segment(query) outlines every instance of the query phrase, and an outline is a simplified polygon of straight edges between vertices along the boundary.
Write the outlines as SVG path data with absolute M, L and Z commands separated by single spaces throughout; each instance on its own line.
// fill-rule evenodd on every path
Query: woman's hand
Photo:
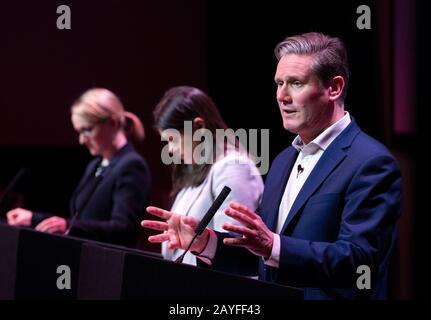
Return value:
M 166 221 L 144 220 L 140 223 L 144 227 L 159 231 L 163 231 L 163 233 L 149 237 L 148 240 L 153 243 L 159 243 L 168 241 L 168 249 L 172 250 L 175 249 L 181 249 L 185 250 L 187 248 L 195 234 L 195 229 L 200 221 L 193 217 L 181 215 L 159 208 L 151 206 L 147 208 L 147 212 Z M 198 252 L 202 252 L 206 247 L 209 237 L 209 232 L 206 228 L 201 235 L 197 237 L 190 249 L 191 251 Z
M 32 211 L 27 210 L 22 208 L 16 208 L 7 212 L 7 220 L 9 225 L 22 226 L 31 226 L 31 222 L 33 214 Z

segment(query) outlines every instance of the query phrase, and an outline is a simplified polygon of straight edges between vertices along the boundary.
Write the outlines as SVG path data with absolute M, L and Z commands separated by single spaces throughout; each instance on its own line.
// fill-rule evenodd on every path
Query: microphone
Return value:
M 0 197 L 0 207 L 3 203 L 3 201 L 5 198 L 9 193 L 22 178 L 25 172 L 25 168 L 21 168 L 9 183 L 4 190 Z
M 90 190 L 88 191 L 84 200 L 81 204 L 80 208 L 76 210 L 70 222 L 69 226 L 65 232 L 64 235 L 68 235 L 78 217 L 80 212 L 84 209 L 103 177 L 103 173 L 99 173 L 95 178 L 93 181 L 93 185 L 92 185 Z
M 298 164 L 297 169 L 297 179 L 299 175 L 299 174 L 303 172 L 304 171 L 304 167 L 301 166 L 301 164 Z
M 181 256 L 180 256 L 174 261 L 177 263 L 181 263 L 183 260 L 185 255 L 189 250 L 195 240 L 197 236 L 201 235 L 204 230 L 213 217 L 220 207 L 231 191 L 230 187 L 225 186 L 224 187 L 220 193 L 214 201 L 210 208 L 208 209 L 203 218 L 195 229 L 195 234 L 188 246 Z

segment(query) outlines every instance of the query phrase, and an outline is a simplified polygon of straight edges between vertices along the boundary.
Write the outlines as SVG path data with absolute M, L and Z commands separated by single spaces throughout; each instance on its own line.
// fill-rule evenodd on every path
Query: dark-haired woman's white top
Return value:
M 231 153 L 220 159 L 213 164 L 206 178 L 199 186 L 183 188 L 178 194 L 171 209 L 175 213 L 194 217 L 201 220 L 204 215 L 224 186 L 230 187 L 231 191 L 207 227 L 217 231 L 224 231 L 221 226 L 226 222 L 237 224 L 237 222 L 226 215 L 223 211 L 231 201 L 237 201 L 253 210 L 257 208 L 260 202 L 264 187 L 262 178 L 254 162 L 248 156 L 235 153 Z M 184 252 L 178 249 L 172 250 L 167 249 L 167 243 L 162 243 L 162 255 L 169 260 L 174 260 Z M 196 265 L 196 256 L 188 252 L 184 258 L 183 263 Z

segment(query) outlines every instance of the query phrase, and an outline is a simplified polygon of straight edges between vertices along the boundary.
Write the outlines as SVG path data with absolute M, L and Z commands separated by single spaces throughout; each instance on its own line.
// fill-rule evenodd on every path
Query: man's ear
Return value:
M 203 128 L 205 128 L 205 123 L 204 119 L 200 117 L 197 117 L 193 119 L 193 127 L 195 130 Z
M 330 80 L 328 90 L 329 88 L 329 96 L 330 100 L 335 101 L 340 98 L 341 94 L 342 95 L 345 84 L 344 78 L 341 76 L 336 76 Z

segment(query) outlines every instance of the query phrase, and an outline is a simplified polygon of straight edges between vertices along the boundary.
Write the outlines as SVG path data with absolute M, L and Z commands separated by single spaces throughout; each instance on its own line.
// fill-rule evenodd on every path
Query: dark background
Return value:
M 82 92 L 93 86 L 106 87 L 119 95 L 127 109 L 137 114 L 144 122 L 148 138 L 138 148 L 148 161 L 153 175 L 152 204 L 169 207 L 170 172 L 160 162 L 161 139 L 152 128 L 152 109 L 165 90 L 174 85 L 190 85 L 202 88 L 213 97 L 228 125 L 233 128 L 270 128 L 270 160 L 291 142 L 293 136 L 283 129 L 275 97 L 274 73 L 276 65 L 273 49 L 285 36 L 310 31 L 319 31 L 340 37 L 346 42 L 351 74 L 346 107 L 364 131 L 387 145 L 399 160 L 404 178 L 404 204 L 398 244 L 391 273 L 392 298 L 415 298 L 424 296 L 426 272 L 422 259 L 427 249 L 421 237 L 426 227 L 426 210 L 420 210 L 424 195 L 418 184 L 426 179 L 415 170 L 426 165 L 423 158 L 418 156 L 420 134 L 424 128 L 425 78 L 426 57 L 424 28 L 427 11 L 423 1 L 395 0 L 353 1 L 221 1 L 184 0 L 156 1 L 93 1 L 39 1 L 1 2 L 0 7 L 0 71 L 0 186 L 3 190 L 20 168 L 27 168 L 24 176 L 0 204 L 0 215 L 16 205 L 66 216 L 68 212 L 68 200 L 90 157 L 86 149 L 79 145 L 69 119 L 69 106 Z M 72 30 L 58 30 L 56 7 L 63 4 L 71 7 Z M 371 30 L 358 30 L 356 8 L 363 3 L 371 7 Z M 143 241 L 143 248 L 152 249 Z

